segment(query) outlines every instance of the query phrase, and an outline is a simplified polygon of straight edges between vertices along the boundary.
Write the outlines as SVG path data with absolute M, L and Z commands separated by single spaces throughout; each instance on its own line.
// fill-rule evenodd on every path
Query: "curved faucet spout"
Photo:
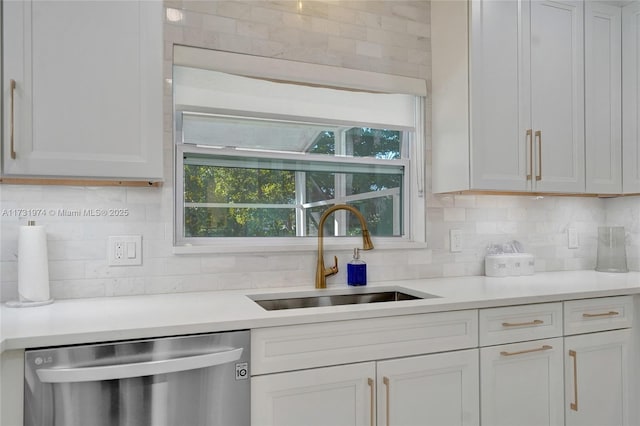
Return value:
M 363 245 L 363 250 L 370 250 L 374 248 L 364 217 L 355 207 L 344 204 L 337 204 L 327 209 L 321 216 L 318 226 L 318 251 L 315 284 L 315 288 L 326 288 L 326 277 L 334 275 L 339 272 L 338 265 L 338 261 L 337 256 L 334 256 L 334 265 L 328 268 L 325 268 L 323 256 L 323 230 L 325 221 L 330 214 L 338 210 L 346 210 L 351 212 L 359 219 L 362 231 Z

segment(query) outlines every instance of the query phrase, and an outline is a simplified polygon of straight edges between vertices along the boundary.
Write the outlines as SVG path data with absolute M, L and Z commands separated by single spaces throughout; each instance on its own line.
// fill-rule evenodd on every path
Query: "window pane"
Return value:
M 402 176 L 398 175 L 355 174 L 329 174 L 307 173 L 307 188 L 308 204 L 313 204 L 320 201 L 329 201 L 330 203 L 312 207 L 306 210 L 307 220 L 306 235 L 317 235 L 317 227 L 321 215 L 328 206 L 335 204 L 335 188 L 331 183 L 336 182 L 343 183 L 347 193 L 338 202 L 345 202 L 357 208 L 364 216 L 371 235 L 378 236 L 401 236 L 403 228 L 402 199 Z M 347 223 L 343 231 L 335 230 L 334 221 L 328 220 L 325 224 L 324 235 L 347 236 L 360 235 L 360 223 L 355 216 L 347 213 L 346 219 Z
M 290 171 L 184 165 L 185 237 L 223 237 L 295 236 L 295 182 L 294 173 Z
M 321 214 L 331 205 L 345 202 L 356 206 L 364 215 L 373 236 L 399 236 L 402 232 L 402 209 L 403 168 L 399 166 L 387 166 L 360 164 L 325 164 L 309 161 L 284 161 L 277 159 L 260 159 L 261 168 L 249 167 L 256 161 L 244 157 L 204 156 L 200 155 L 186 155 L 184 169 L 184 199 L 185 237 L 223 237 L 274 236 L 317 235 L 317 227 Z M 336 219 L 342 221 L 335 231 L 333 220 L 328 220 L 325 235 L 347 236 L 360 235 L 360 223 L 353 214 L 336 214 Z M 338 173 L 322 171 L 327 168 L 354 169 L 352 173 Z M 305 188 L 304 194 L 296 194 L 296 188 Z
M 268 208 L 208 207 L 186 207 L 184 212 L 185 220 L 185 237 L 292 237 L 296 236 L 295 227 L 295 210 L 291 208 Z
M 326 147 L 326 152 L 319 152 L 333 155 L 333 147 L 335 143 L 334 128 L 328 125 L 296 122 L 269 120 L 190 112 L 182 112 L 182 138 L 184 143 L 223 147 L 231 147 L 272 151 L 309 152 L 320 140 L 320 144 Z
M 185 183 L 185 203 L 257 203 L 280 204 L 295 204 L 295 181 L 294 172 L 285 170 L 275 170 L 263 169 L 219 167 L 184 165 Z
M 371 157 L 379 159 L 401 159 L 402 132 L 393 130 L 354 127 L 346 131 L 346 155 L 357 157 Z
M 282 120 L 271 120 L 191 112 L 182 112 L 182 143 L 222 147 L 229 147 L 269 151 L 278 151 L 317 154 L 319 155 L 365 157 L 390 160 L 401 158 L 402 131 L 361 127 L 350 127 L 335 125 L 294 122 Z M 344 144 L 340 138 L 344 132 Z
M 401 230 L 399 224 L 394 225 L 394 201 L 392 197 L 382 197 L 374 199 L 366 200 L 351 203 L 346 203 L 355 206 L 363 215 L 366 223 L 371 235 L 380 237 L 385 236 L 401 236 Z M 358 236 L 362 235 L 360 223 L 357 217 L 347 211 L 344 231 L 340 232 L 341 227 L 339 221 L 336 217 L 327 219 L 324 225 L 323 236 Z M 317 236 L 318 223 L 322 214 L 327 208 L 327 206 L 306 208 L 307 222 L 307 235 L 312 236 Z M 397 215 L 401 218 L 403 213 L 398 210 Z M 333 215 L 335 216 L 341 212 L 336 212 Z

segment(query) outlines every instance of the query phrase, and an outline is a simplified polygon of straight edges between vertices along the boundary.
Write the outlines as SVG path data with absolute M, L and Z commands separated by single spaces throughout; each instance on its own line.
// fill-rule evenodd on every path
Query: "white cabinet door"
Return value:
M 630 379 L 631 375 L 630 358 L 631 329 L 565 337 L 565 409 L 567 426 L 602 426 L 630 425 Z
M 529 172 L 528 159 L 529 141 L 526 131 L 530 126 L 530 92 L 526 86 L 526 81 L 520 77 L 521 71 L 530 67 L 526 54 L 521 53 L 526 29 L 520 16 L 521 6 L 517 1 L 509 2 L 498 0 L 479 0 L 470 2 L 470 35 L 469 40 L 471 124 L 470 147 L 471 157 L 470 172 L 472 189 L 487 189 L 525 191 L 531 188 L 526 176 Z
M 371 426 L 375 421 L 375 362 L 362 363 L 289 372 L 252 377 L 252 402 L 252 426 Z
M 584 121 L 584 42 L 583 35 L 584 3 L 580 1 L 531 1 L 531 18 L 530 53 L 531 61 L 531 119 L 534 135 L 534 162 L 535 190 L 546 192 L 585 192 Z
M 623 8 L 623 16 L 622 20 L 623 34 L 622 38 L 623 84 L 622 106 L 623 114 L 623 193 L 640 193 L 640 129 L 639 125 L 640 119 L 640 68 L 639 64 L 640 60 L 640 2 L 635 1 Z
M 618 194 L 622 192 L 622 140 L 621 81 L 622 77 L 621 66 L 621 52 L 622 48 L 621 33 L 621 8 L 615 5 L 585 1 L 585 122 L 586 191 L 590 193 L 611 194 Z
M 162 1 L 28 1 L 4 1 L 3 21 L 4 55 L 3 73 L 4 101 L 3 174 L 18 176 L 52 176 L 151 179 L 162 179 L 162 105 L 163 99 L 162 76 Z
M 478 349 L 463 351 L 452 352 L 378 362 L 377 370 L 378 406 L 378 425 L 427 426 L 479 425 L 478 366 Z
M 449 192 L 457 190 L 483 190 L 585 193 L 584 89 L 584 1 L 528 1 L 473 0 L 468 2 L 470 9 L 468 17 L 464 2 L 432 1 L 433 117 L 433 192 Z M 464 175 L 468 170 L 468 180 Z
M 501 426 L 523 426 L 564 425 L 563 402 L 563 342 L 561 337 L 557 338 L 480 348 L 481 396 L 481 421 L 482 425 Z

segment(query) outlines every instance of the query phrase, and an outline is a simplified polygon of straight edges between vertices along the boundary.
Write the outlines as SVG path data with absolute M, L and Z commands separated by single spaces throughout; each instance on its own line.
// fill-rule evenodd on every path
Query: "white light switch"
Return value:
M 107 249 L 108 253 L 108 266 L 121 266 L 142 265 L 142 235 L 130 235 L 128 236 L 109 236 Z
M 128 242 L 126 243 L 127 251 L 127 258 L 130 259 L 135 259 L 136 257 L 136 243 L 134 242 Z

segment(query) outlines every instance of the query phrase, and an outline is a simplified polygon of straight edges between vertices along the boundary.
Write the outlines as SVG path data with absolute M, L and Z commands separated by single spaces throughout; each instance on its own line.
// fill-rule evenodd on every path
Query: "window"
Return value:
M 175 169 L 175 238 L 176 246 L 249 246 L 298 241 L 298 237 L 316 236 L 320 216 L 327 207 L 341 203 L 351 204 L 363 213 L 372 236 L 397 242 L 424 241 L 424 237 L 416 237 L 415 214 L 420 212 L 420 193 L 421 153 L 422 98 L 415 95 L 347 90 L 312 85 L 287 83 L 174 64 L 174 99 L 176 154 Z M 359 237 L 361 230 L 357 218 L 344 211 L 334 212 L 334 220 L 325 222 L 324 236 Z

